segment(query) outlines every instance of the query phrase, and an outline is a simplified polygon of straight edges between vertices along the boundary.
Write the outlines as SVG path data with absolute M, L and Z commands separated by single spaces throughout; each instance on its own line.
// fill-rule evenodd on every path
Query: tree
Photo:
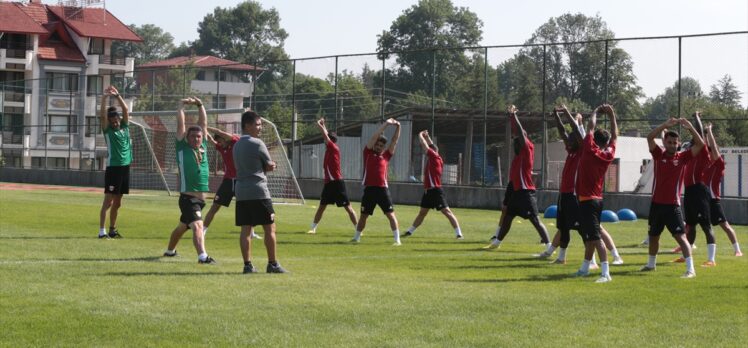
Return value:
M 420 0 L 418 4 L 406 9 L 392 24 L 389 30 L 378 36 L 379 58 L 384 59 L 389 58 L 392 52 L 396 52 L 398 67 L 391 81 L 391 85 L 396 89 L 411 92 L 422 90 L 431 92 L 433 82 L 439 95 L 454 95 L 454 88 L 451 82 L 469 70 L 469 57 L 461 50 L 438 50 L 433 53 L 428 49 L 456 47 L 475 46 L 481 41 L 483 24 L 476 14 L 463 7 L 455 7 L 450 0 Z M 415 50 L 422 50 L 417 52 L 403 52 Z M 436 67 L 436 76 L 432 73 Z
M 112 47 L 112 52 L 123 54 L 127 57 L 134 57 L 136 65 L 167 58 L 175 48 L 173 41 L 174 39 L 172 35 L 156 25 L 150 24 L 145 24 L 140 26 L 131 23 L 128 27 L 144 40 L 142 42 L 114 41 Z
M 741 96 L 740 92 L 733 82 L 731 76 L 726 74 L 723 78 L 719 80 L 716 84 L 711 86 L 710 93 L 710 98 L 712 102 L 718 103 L 728 107 L 740 108 L 740 104 Z

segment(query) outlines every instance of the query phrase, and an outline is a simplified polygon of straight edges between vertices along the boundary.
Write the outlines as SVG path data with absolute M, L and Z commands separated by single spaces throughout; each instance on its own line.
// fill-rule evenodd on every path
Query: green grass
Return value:
M 566 266 L 552 265 L 531 256 L 542 249 L 529 222 L 516 223 L 501 249 L 489 252 L 479 250 L 495 230 L 498 211 L 455 209 L 467 239 L 456 242 L 444 216 L 431 212 L 423 226 L 400 247 L 392 247 L 386 220 L 378 210 L 371 219 L 359 246 L 347 243 L 353 234 L 343 210 L 329 207 L 316 235 L 305 234 L 317 202 L 302 206 L 276 206 L 280 261 L 292 273 L 283 275 L 243 275 L 233 207 L 220 211 L 206 239 L 208 251 L 220 264 L 213 266 L 199 265 L 188 233 L 179 245 L 180 257 L 171 260 L 159 257 L 179 216 L 176 197 L 127 195 L 120 211 L 119 229 L 126 238 L 119 240 L 96 239 L 101 194 L 52 191 L 0 191 L 0 346 L 310 346 L 409 347 L 432 346 L 652 346 L 740 346 L 748 339 L 748 257 L 734 258 L 725 234 L 717 229 L 718 267 L 709 269 L 698 267 L 696 279 L 680 279 L 684 265 L 667 263 L 677 255 L 660 254 L 657 271 L 643 274 L 636 271 L 646 262 L 646 249 L 636 246 L 646 234 L 646 221 L 607 225 L 627 263 L 611 268 L 613 283 L 594 284 L 595 276 L 582 279 L 570 277 L 581 261 L 580 238 L 574 234 Z M 403 230 L 408 227 L 418 208 L 410 206 L 395 207 Z M 266 253 L 262 243 L 254 242 L 254 263 L 264 271 Z M 695 254 L 697 265 L 705 260 L 706 247 L 700 231 Z M 748 248 L 748 227 L 736 226 L 739 237 Z M 665 234 L 662 250 L 668 250 L 676 244 Z M 552 232 L 551 220 L 544 221 Z

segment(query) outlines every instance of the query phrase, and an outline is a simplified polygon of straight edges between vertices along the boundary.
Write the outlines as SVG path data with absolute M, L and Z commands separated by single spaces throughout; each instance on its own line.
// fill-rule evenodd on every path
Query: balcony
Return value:
M 0 69 L 11 69 L 28 71 L 32 70 L 33 48 L 21 47 L 15 48 L 0 48 Z
M 252 93 L 252 83 L 234 82 L 228 82 L 220 81 L 220 87 L 218 86 L 219 82 L 215 81 L 191 80 L 191 89 L 205 94 L 222 95 L 233 96 L 250 97 Z
M 87 61 L 89 65 L 87 69 L 87 74 L 92 75 L 96 75 L 100 74 L 100 69 L 125 72 L 126 77 L 132 77 L 132 72 L 134 69 L 134 58 L 115 55 L 87 55 Z

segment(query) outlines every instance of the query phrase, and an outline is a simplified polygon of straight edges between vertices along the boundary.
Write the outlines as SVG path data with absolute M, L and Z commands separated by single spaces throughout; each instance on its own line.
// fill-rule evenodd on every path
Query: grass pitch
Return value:
M 15 191 L 0 191 L 0 346 L 341 346 L 377 347 L 388 346 L 620 346 L 742 346 L 748 339 L 748 257 L 735 258 L 725 234 L 717 228 L 718 267 L 706 269 L 698 266 L 707 258 L 703 235 L 699 232 L 695 254 L 697 278 L 679 279 L 685 266 L 668 262 L 678 255 L 660 253 L 657 271 L 644 274 L 637 271 L 646 261 L 646 249 L 636 246 L 646 235 L 646 220 L 606 225 L 617 243 L 626 264 L 611 267 L 612 283 L 594 284 L 598 271 L 588 278 L 571 278 L 582 258 L 581 240 L 573 234 L 566 265 L 551 265 L 532 256 L 542 250 L 531 224 L 517 220 L 500 250 L 480 251 L 497 226 L 498 211 L 455 209 L 466 238 L 457 242 L 444 216 L 433 211 L 415 235 L 403 240 L 403 246 L 394 248 L 386 220 L 379 210 L 370 220 L 360 245 L 349 244 L 353 231 L 343 210 L 329 207 L 315 236 L 306 234 L 317 202 L 301 206 L 276 206 L 280 262 L 292 273 L 281 275 L 258 274 L 243 275 L 233 206 L 220 210 L 207 236 L 207 250 L 219 263 L 213 266 L 198 265 L 189 232 L 178 246 L 181 257 L 170 259 L 160 257 L 179 215 L 176 197 L 135 194 L 124 197 L 118 226 L 125 239 L 100 241 L 96 238 L 102 193 L 37 190 Z M 403 231 L 417 214 L 417 207 L 399 205 L 395 209 Z M 266 256 L 262 242 L 253 242 L 254 262 L 264 272 Z M 744 249 L 748 249 L 748 226 L 735 226 Z M 662 251 L 666 252 L 676 244 L 664 234 Z M 551 234 L 555 231 L 552 220 L 544 220 Z

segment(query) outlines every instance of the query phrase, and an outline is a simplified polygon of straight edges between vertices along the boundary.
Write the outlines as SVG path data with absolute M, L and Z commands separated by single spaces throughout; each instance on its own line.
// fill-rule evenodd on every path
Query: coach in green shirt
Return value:
M 129 110 L 124 100 L 120 95 L 115 87 L 109 86 L 104 92 L 101 100 L 100 119 L 100 125 L 106 142 L 108 155 L 105 176 L 105 195 L 100 212 L 100 228 L 98 237 L 102 239 L 115 238 L 122 238 L 116 228 L 118 212 L 123 194 L 129 194 L 129 173 L 132 160 L 132 144 L 129 129 Z M 107 100 L 110 96 L 116 98 L 122 111 L 121 116 L 117 111 L 116 107 L 107 107 Z M 105 228 L 106 214 L 110 210 L 110 222 L 109 233 Z
M 208 255 L 205 248 L 202 214 L 202 210 L 205 205 L 205 193 L 209 191 L 208 183 L 209 173 L 207 150 L 207 115 L 201 100 L 195 97 L 182 99 L 178 111 L 176 140 L 175 144 L 176 152 L 176 158 L 179 169 L 179 184 L 180 190 L 179 205 L 181 213 L 180 222 L 171 234 L 170 241 L 164 256 L 171 257 L 176 255 L 176 246 L 187 229 L 193 229 L 193 243 L 198 255 L 198 264 L 215 264 L 215 260 Z M 185 105 L 197 105 L 199 112 L 198 124 L 185 129 L 185 118 L 184 111 Z

